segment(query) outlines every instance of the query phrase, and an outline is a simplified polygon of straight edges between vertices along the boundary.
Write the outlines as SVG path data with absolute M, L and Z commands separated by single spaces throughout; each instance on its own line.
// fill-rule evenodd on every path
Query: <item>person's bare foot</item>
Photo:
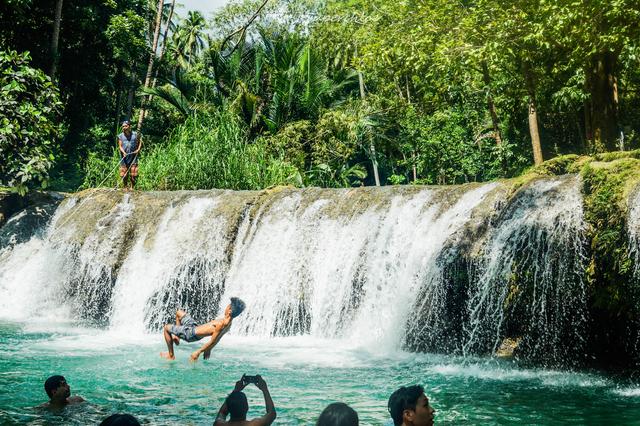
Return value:
M 175 356 L 169 354 L 169 352 L 161 352 L 160 355 L 162 357 L 169 360 L 175 360 Z
M 172 339 L 175 345 L 179 345 L 180 343 L 180 339 L 176 336 L 172 336 Z

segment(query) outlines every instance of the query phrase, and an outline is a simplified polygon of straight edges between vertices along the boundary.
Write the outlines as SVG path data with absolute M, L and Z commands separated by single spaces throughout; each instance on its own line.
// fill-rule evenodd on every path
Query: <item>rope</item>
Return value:
M 134 164 L 135 160 L 136 160 L 139 153 L 136 153 L 131 163 L 127 168 L 124 174 L 120 179 L 121 180 L 124 182 L 124 178 L 129 172 L 131 168 Z M 126 157 L 122 157 L 122 158 L 118 164 L 118 167 L 122 161 Z M 114 189 L 117 189 L 118 184 L 116 184 L 116 188 L 112 188 Z
M 56 223 L 56 227 L 61 227 L 67 223 L 77 212 L 81 211 L 80 207 L 89 197 L 85 197 L 80 203 L 73 212 L 66 217 L 65 220 L 59 223 Z M 96 187 L 97 188 L 101 187 L 106 181 L 110 176 L 112 172 L 109 172 L 106 176 Z M 116 163 L 115 169 L 117 170 L 120 166 L 125 157 L 123 156 L 117 164 Z M 130 169 L 134 162 L 132 162 L 127 169 L 123 177 L 128 173 Z M 115 188 L 108 188 L 108 190 L 117 190 L 117 183 Z M 133 160 L 137 159 L 138 153 L 137 152 Z

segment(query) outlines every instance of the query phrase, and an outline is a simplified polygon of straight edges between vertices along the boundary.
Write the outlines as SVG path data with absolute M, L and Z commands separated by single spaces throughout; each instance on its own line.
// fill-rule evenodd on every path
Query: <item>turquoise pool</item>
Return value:
M 510 362 L 402 352 L 380 354 L 373 348 L 350 348 L 348 342 L 297 337 L 261 340 L 226 336 L 208 361 L 189 364 L 188 355 L 195 346 L 183 344 L 177 348 L 177 361 L 168 363 L 157 355 L 164 347 L 160 335 L 123 336 L 109 331 L 76 327 L 70 324 L 31 324 L 0 322 L 0 424 L 92 424 L 115 412 L 129 412 L 148 424 L 168 425 L 173 424 L 198 425 L 211 424 L 224 397 L 243 373 L 263 375 L 268 383 L 278 411 L 277 425 L 312 424 L 324 406 L 333 401 L 344 401 L 357 409 L 363 425 L 387 425 L 386 401 L 390 393 L 401 384 L 423 384 L 436 410 L 436 424 L 638 424 L 640 417 L 640 385 L 599 374 L 521 368 Z M 89 403 L 54 414 L 33 408 L 47 400 L 42 383 L 51 374 L 65 374 L 74 394 L 82 395 Z M 250 414 L 259 415 L 263 409 L 262 396 L 256 388 L 249 388 Z

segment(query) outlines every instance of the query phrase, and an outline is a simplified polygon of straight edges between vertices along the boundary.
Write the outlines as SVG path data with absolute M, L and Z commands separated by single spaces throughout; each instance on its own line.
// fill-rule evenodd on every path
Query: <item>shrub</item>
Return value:
M 57 144 L 62 132 L 62 127 L 59 122 L 62 105 L 57 89 L 43 72 L 29 66 L 30 58 L 28 51 L 20 54 L 14 51 L 0 51 L 0 183 L 14 188 L 23 193 L 32 185 L 47 186 Z
M 267 147 L 261 143 L 248 143 L 247 132 L 236 115 L 226 110 L 212 113 L 197 113 L 187 118 L 184 123 L 176 127 L 164 141 L 152 147 L 143 148 L 140 155 L 138 188 L 142 190 L 159 190 L 204 189 L 219 188 L 241 190 L 260 189 L 281 184 L 300 183 L 300 178 L 297 169 L 281 157 L 268 153 Z M 83 187 L 106 186 L 116 186 L 118 182 L 117 172 L 119 157 L 115 149 L 112 158 L 106 159 L 94 154 L 89 157 L 86 166 L 86 176 Z

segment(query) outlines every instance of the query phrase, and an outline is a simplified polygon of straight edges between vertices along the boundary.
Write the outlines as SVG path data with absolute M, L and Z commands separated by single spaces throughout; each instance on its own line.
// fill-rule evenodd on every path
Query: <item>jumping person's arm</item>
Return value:
M 251 425 L 262 426 L 268 426 L 272 424 L 275 420 L 277 415 L 273 401 L 270 394 L 266 383 L 262 377 L 258 375 L 258 383 L 255 385 L 263 392 L 264 400 L 265 400 L 266 414 L 263 416 L 255 419 L 251 421 Z
M 205 355 L 205 359 L 208 359 L 210 353 L 213 348 L 219 341 L 223 331 L 225 327 L 223 324 L 217 324 L 215 331 L 211 335 L 211 339 L 199 349 L 193 352 L 190 357 L 191 361 L 197 361 L 198 358 L 204 351 Z

